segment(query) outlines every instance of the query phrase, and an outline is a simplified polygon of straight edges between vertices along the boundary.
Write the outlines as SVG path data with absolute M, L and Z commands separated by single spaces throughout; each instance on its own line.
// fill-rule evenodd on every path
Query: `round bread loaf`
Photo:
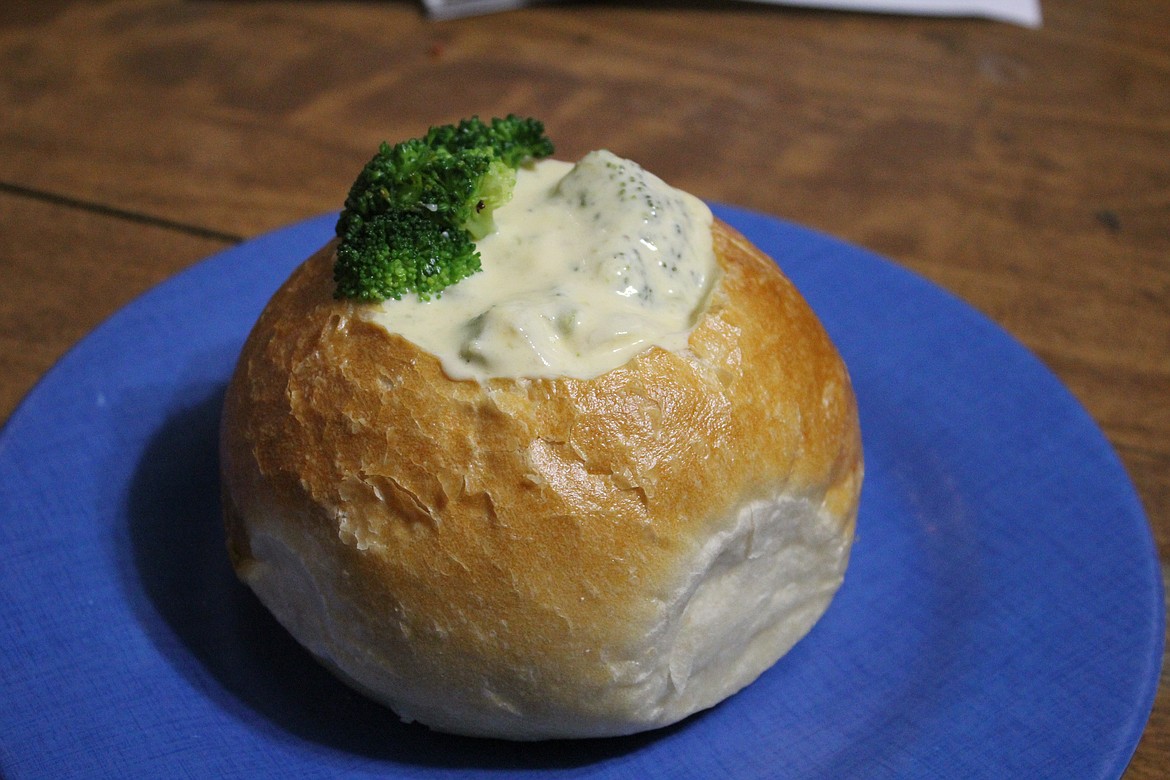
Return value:
M 411 720 L 448 732 L 526 740 L 627 734 L 668 724 L 715 704 L 753 681 L 811 629 L 842 581 L 852 539 L 863 471 L 856 403 L 844 364 L 814 314 L 773 262 L 718 219 L 712 232 L 720 274 L 706 310 L 679 354 L 654 347 L 597 378 L 450 380 L 434 356 L 359 316 L 360 304 L 333 299 L 331 244 L 306 261 L 274 296 L 248 339 L 227 393 L 222 428 L 222 470 L 229 551 L 237 572 L 296 639 L 347 682 Z

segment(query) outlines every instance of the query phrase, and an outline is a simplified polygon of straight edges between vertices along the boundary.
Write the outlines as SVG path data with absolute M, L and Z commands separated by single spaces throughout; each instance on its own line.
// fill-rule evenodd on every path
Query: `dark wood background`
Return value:
M 563 158 L 608 147 L 700 196 L 782 216 L 875 250 L 953 291 L 1006 328 L 1054 370 L 1093 415 L 1121 456 L 1145 504 L 1164 568 L 1170 557 L 1170 0 L 1044 0 L 1045 25 L 1039 31 L 970 19 L 927 19 L 779 8 L 732 2 L 573 2 L 473 19 L 433 23 L 406 2 L 217 2 L 145 0 L 8 2 L 0 13 L 0 421 L 65 350 L 138 293 L 217 250 L 296 220 L 338 208 L 351 179 L 380 139 L 398 140 L 468 115 L 531 114 L 546 120 Z M 1165 670 L 1155 710 L 1126 777 L 1163 778 L 1170 763 L 1170 700 Z

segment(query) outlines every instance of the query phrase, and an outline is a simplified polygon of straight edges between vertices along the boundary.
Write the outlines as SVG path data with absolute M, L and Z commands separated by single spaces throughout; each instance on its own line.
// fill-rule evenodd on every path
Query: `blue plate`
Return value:
M 776 258 L 810 300 L 847 359 L 859 396 L 868 470 L 853 561 L 837 599 L 809 636 L 751 687 L 708 712 L 658 732 L 620 739 L 520 744 L 449 737 L 405 724 L 335 681 L 290 640 L 229 571 L 219 522 L 216 441 L 220 401 L 241 342 L 272 290 L 331 233 L 332 215 L 289 227 L 221 253 L 147 293 L 99 327 L 50 371 L 11 418 L 0 438 L 0 770 L 5 777 L 459 778 L 480 774 L 618 778 L 803 777 L 849 778 L 1026 777 L 1117 777 L 1130 758 L 1152 706 L 1164 642 L 1162 586 L 1149 529 L 1129 479 L 1095 424 L 1048 370 L 999 328 L 952 296 L 870 253 L 768 217 L 719 206 L 716 211 Z

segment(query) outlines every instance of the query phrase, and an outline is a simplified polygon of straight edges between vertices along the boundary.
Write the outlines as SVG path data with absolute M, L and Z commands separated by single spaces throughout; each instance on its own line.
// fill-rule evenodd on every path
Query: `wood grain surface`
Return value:
M 1040 356 L 1079 398 L 1117 449 L 1145 505 L 1165 571 L 1170 547 L 1170 0 L 1045 0 L 1039 31 L 968 19 L 927 19 L 778 8 L 729 2 L 566 3 L 473 19 L 431 23 L 412 2 L 220 2 L 143 0 L 57 1 L 0 3 L 0 363 L 0 420 L 65 350 L 135 295 L 217 250 L 299 219 L 338 208 L 351 178 L 381 139 L 397 140 L 468 115 L 532 114 L 544 119 L 566 159 L 601 146 L 635 159 L 672 183 L 702 196 L 784 217 L 870 248 L 942 285 L 991 317 Z M 1165 778 L 1170 764 L 1170 696 L 1165 670 L 1155 709 L 1126 778 Z

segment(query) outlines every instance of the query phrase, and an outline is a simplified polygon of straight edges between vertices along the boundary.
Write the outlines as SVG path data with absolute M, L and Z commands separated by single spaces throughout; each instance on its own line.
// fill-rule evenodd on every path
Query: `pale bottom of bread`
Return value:
M 581 681 L 579 697 L 560 696 L 558 705 L 518 699 L 512 693 L 523 688 L 506 679 L 486 679 L 452 692 L 425 670 L 414 669 L 398 653 L 410 636 L 372 636 L 361 613 L 371 607 L 345 603 L 335 580 L 343 569 L 326 549 L 312 538 L 293 534 L 307 525 L 268 514 L 251 516 L 249 532 L 251 557 L 242 567 L 241 576 L 292 635 L 344 681 L 393 709 L 405 721 L 419 721 L 441 732 L 524 740 L 628 734 L 670 724 L 717 703 L 755 680 L 807 633 L 823 613 L 841 583 L 849 555 L 850 539 L 840 520 L 808 500 L 784 495 L 749 502 L 717 526 L 701 545 L 681 558 L 672 589 L 651 595 L 652 608 L 628 613 L 656 615 L 653 624 L 633 622 L 621 647 L 596 647 L 595 662 L 601 666 L 603 684 L 585 683 L 576 658 L 551 674 L 571 686 Z M 629 610 L 615 603 L 609 619 L 621 621 Z M 515 667 L 507 672 L 523 677 L 529 670 Z

